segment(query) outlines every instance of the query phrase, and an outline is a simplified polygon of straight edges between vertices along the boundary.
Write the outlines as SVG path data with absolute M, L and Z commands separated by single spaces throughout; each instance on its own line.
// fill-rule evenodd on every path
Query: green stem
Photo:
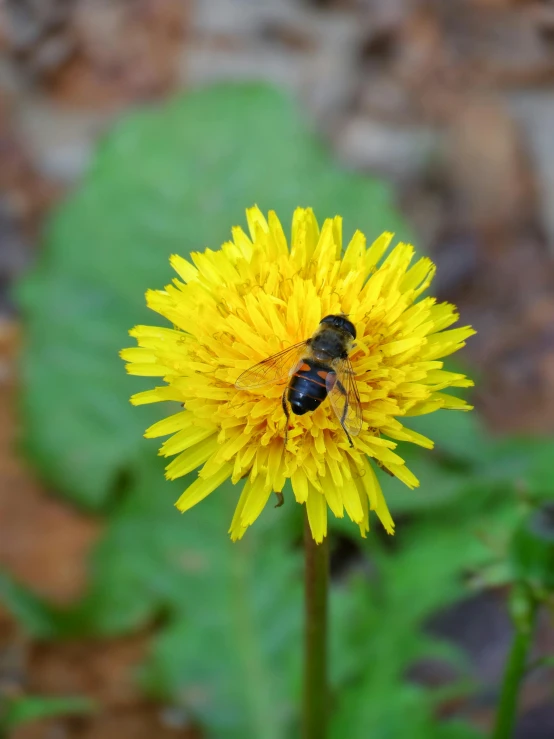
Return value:
M 313 539 L 306 514 L 304 530 L 305 562 L 305 659 L 303 718 L 303 739 L 325 739 L 327 732 L 328 695 L 327 690 L 327 627 L 329 552 L 327 536 L 319 546 Z
M 533 641 L 536 607 L 533 603 L 528 619 L 520 623 L 516 623 L 516 628 L 507 661 L 504 673 L 500 698 L 492 739 L 512 739 L 515 725 L 520 686 L 527 669 L 527 656 Z
M 232 613 L 235 625 L 235 641 L 242 660 L 243 688 L 249 710 L 251 735 L 259 739 L 277 739 L 279 735 L 279 727 L 274 720 L 275 711 L 272 712 L 271 677 L 267 672 L 260 648 L 260 638 L 257 632 L 254 616 L 248 594 L 248 584 L 252 557 L 246 540 L 241 546 L 231 546 L 231 571 L 233 576 L 232 601 Z

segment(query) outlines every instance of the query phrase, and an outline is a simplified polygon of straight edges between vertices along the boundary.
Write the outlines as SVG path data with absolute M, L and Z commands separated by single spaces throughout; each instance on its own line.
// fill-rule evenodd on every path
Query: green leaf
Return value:
M 0 601 L 25 629 L 29 634 L 42 639 L 51 639 L 58 633 L 60 623 L 63 619 L 58 611 L 28 590 L 16 582 L 6 574 L 0 573 Z
M 149 288 L 161 288 L 173 278 L 167 259 L 172 252 L 186 255 L 192 250 L 217 247 L 229 238 L 232 225 L 245 224 L 244 209 L 256 203 L 264 210 L 276 209 L 287 231 L 293 211 L 298 205 L 312 205 L 319 219 L 340 213 L 344 218 L 346 238 L 360 227 L 371 240 L 384 230 L 396 230 L 401 238 L 407 230 L 393 207 L 390 189 L 375 180 L 340 170 L 300 117 L 291 101 L 283 94 L 262 84 L 222 85 L 188 94 L 158 109 L 147 110 L 123 121 L 104 143 L 82 188 L 63 206 L 52 221 L 39 262 L 20 287 L 19 295 L 26 326 L 22 366 L 24 389 L 22 401 L 25 423 L 24 444 L 45 477 L 66 495 L 93 509 L 105 506 L 121 477 L 141 455 L 151 453 L 141 437 L 144 428 L 156 419 L 160 411 L 153 407 L 131 408 L 128 395 L 152 385 L 152 380 L 126 377 L 117 351 L 131 342 L 126 333 L 134 324 L 155 320 L 144 306 L 144 291 Z
M 538 438 L 533 438 L 520 441 L 518 445 L 520 450 L 520 455 L 524 451 L 529 459 L 529 468 L 527 476 L 525 478 L 526 488 L 526 492 L 538 502 L 546 502 L 554 500 L 554 469 L 552 464 L 552 460 L 554 455 L 554 440 L 551 438 L 542 439 Z
M 512 539 L 510 550 L 510 557 L 515 577 L 522 582 L 527 583 L 539 592 L 554 592 L 554 506 L 551 502 L 547 504 L 534 509 L 528 514 L 518 527 Z
M 400 453 L 406 461 L 407 465 L 420 481 L 420 487 L 412 490 L 396 479 L 379 470 L 377 472 L 382 488 L 393 515 L 423 512 L 443 508 L 456 502 L 463 494 L 468 485 L 468 476 L 460 471 L 441 464 L 426 450 L 425 454 L 406 445 Z
M 94 704 L 91 700 L 81 697 L 68 697 L 26 696 L 14 700 L 8 703 L 1 717 L 1 727 L 11 732 L 21 725 L 45 719 L 73 715 L 79 715 L 92 712 L 95 708 Z
M 406 419 L 406 425 L 434 440 L 437 456 L 447 460 L 469 464 L 477 464 L 487 460 L 495 451 L 495 444 L 486 433 L 479 418 L 478 414 L 448 410 L 442 410 L 430 414 Z M 456 395 L 462 395 L 460 391 Z
M 269 507 L 243 541 L 233 545 L 226 533 L 239 492 L 227 483 L 200 505 L 181 516 L 173 506 L 177 485 L 163 482 L 161 464 L 147 463 L 139 473 L 136 485 L 112 515 L 104 539 L 95 553 L 90 591 L 74 613 L 73 624 L 80 624 L 80 631 L 96 636 L 113 636 L 142 628 L 157 620 L 159 625 L 139 680 L 148 694 L 160 700 L 180 705 L 207 729 L 209 736 L 278 739 L 289 735 L 288 728 L 295 714 L 295 689 L 300 666 L 299 642 L 302 615 L 300 557 L 291 544 L 295 529 L 284 510 Z
M 463 695 L 468 691 L 469 665 L 457 649 L 434 637 L 427 626 L 431 617 L 468 594 L 465 575 L 469 571 L 478 571 L 496 560 L 497 554 L 482 535 L 484 531 L 491 540 L 508 535 L 519 519 L 514 499 L 494 489 L 487 489 L 481 481 L 482 491 L 466 486 L 465 493 L 447 507 L 426 513 L 403 527 L 401 536 L 395 537 L 395 547 L 379 546 L 374 535 L 362 541 L 372 565 L 370 576 L 358 574 L 351 579 L 344 596 L 350 600 L 348 627 L 340 630 L 339 651 L 345 656 L 339 664 L 341 668 L 340 681 L 334 708 L 331 737 L 392 739 L 406 734 L 417 739 L 445 739 L 480 736 L 479 732 L 460 722 L 437 722 L 435 716 L 445 695 L 443 691 L 433 692 L 408 682 L 406 676 L 411 666 L 421 659 L 441 659 L 454 667 L 461 680 L 449 687 L 453 694 Z M 354 541 L 360 542 L 354 529 L 340 526 L 341 533 L 350 533 Z

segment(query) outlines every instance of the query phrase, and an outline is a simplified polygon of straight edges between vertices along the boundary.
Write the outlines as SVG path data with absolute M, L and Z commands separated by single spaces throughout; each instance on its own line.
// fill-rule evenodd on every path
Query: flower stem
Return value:
M 305 554 L 305 645 L 303 723 L 302 739 L 325 739 L 327 732 L 327 713 L 328 707 L 327 684 L 327 624 L 329 561 L 328 537 L 320 544 L 315 544 L 307 517 L 305 514 L 304 538 Z
M 529 617 L 523 622 L 517 623 L 512 643 L 506 664 L 503 678 L 499 705 L 492 739 L 512 739 L 515 726 L 519 691 L 522 680 L 527 670 L 527 656 L 533 640 L 536 609 L 534 603 Z

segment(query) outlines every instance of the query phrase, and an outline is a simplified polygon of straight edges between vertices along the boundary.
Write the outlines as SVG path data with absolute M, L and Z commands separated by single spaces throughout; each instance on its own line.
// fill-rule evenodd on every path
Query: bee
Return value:
M 286 420 L 285 431 L 285 449 L 287 444 L 290 413 L 301 415 L 315 411 L 327 397 L 347 437 L 349 444 L 353 447 L 352 437 L 358 435 L 362 426 L 362 413 L 360 399 L 349 355 L 353 348 L 356 337 L 356 327 L 344 314 L 324 316 L 313 336 L 266 359 L 242 373 L 235 383 L 235 388 L 247 390 L 273 384 L 286 384 L 281 401 Z

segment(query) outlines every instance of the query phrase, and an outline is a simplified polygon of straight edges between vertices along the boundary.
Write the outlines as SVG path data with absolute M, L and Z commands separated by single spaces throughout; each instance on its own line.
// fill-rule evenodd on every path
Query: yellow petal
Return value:
M 387 468 L 391 473 L 411 489 L 419 487 L 419 481 L 411 471 L 404 465 L 393 464 L 389 464 Z
M 166 435 L 172 434 L 189 427 L 193 425 L 194 419 L 194 414 L 187 410 L 185 410 L 159 421 L 148 428 L 144 434 L 145 438 L 155 438 Z
M 173 268 L 179 275 L 185 283 L 188 283 L 198 279 L 199 273 L 196 267 L 195 267 L 182 257 L 174 254 L 170 258 L 170 263 Z
M 371 465 L 365 458 L 364 461 L 364 469 L 365 473 L 362 478 L 362 483 L 368 496 L 371 510 L 375 511 L 388 534 L 394 534 L 394 523 L 389 511 L 380 486 L 379 482 Z
M 323 495 L 310 485 L 308 497 L 306 505 L 308 519 L 313 538 L 318 544 L 321 543 L 327 534 L 327 507 L 325 499 Z
M 150 390 L 137 393 L 131 396 L 130 401 L 134 406 L 164 401 L 182 401 L 183 398 L 180 392 L 172 386 L 165 386 L 163 387 L 158 387 Z
M 364 511 L 358 490 L 353 479 L 347 479 L 341 491 L 344 506 L 351 520 L 359 524 L 363 522 L 364 518 Z
M 231 535 L 231 540 L 236 541 L 242 538 L 247 529 L 247 526 L 242 525 L 241 520 L 243 509 L 250 493 L 251 485 L 250 481 L 248 479 L 244 486 L 237 504 L 228 533 Z
M 191 508 L 211 493 L 227 479 L 230 477 L 232 470 L 232 465 L 226 464 L 221 468 L 217 474 L 208 479 L 198 478 L 184 492 L 180 497 L 175 505 L 179 511 L 183 512 Z
M 302 468 L 298 468 L 291 476 L 291 481 L 295 498 L 298 503 L 305 503 L 307 500 L 309 491 L 308 482 L 306 475 Z
M 242 510 L 241 521 L 241 526 L 249 526 L 256 520 L 261 513 L 271 494 L 272 490 L 271 485 L 268 485 L 266 479 L 260 474 L 252 484 L 250 488 L 250 492 Z
M 333 480 L 328 477 L 330 476 L 325 476 L 321 481 L 321 485 L 327 504 L 337 518 L 342 518 L 344 514 L 343 509 L 343 502 L 341 492 L 337 487 Z
M 162 456 L 171 456 L 175 454 L 191 447 L 203 440 L 213 435 L 216 429 L 214 426 L 202 427 L 204 426 L 192 426 L 176 433 L 176 434 L 164 442 L 158 453 Z
M 166 366 L 155 362 L 139 363 L 134 362 L 126 365 L 125 368 L 128 374 L 138 376 L 166 377 L 174 373 L 174 371 Z
M 207 461 L 217 448 L 217 437 L 213 435 L 180 453 L 166 468 L 166 478 L 172 480 L 185 475 L 197 468 L 202 464 Z

